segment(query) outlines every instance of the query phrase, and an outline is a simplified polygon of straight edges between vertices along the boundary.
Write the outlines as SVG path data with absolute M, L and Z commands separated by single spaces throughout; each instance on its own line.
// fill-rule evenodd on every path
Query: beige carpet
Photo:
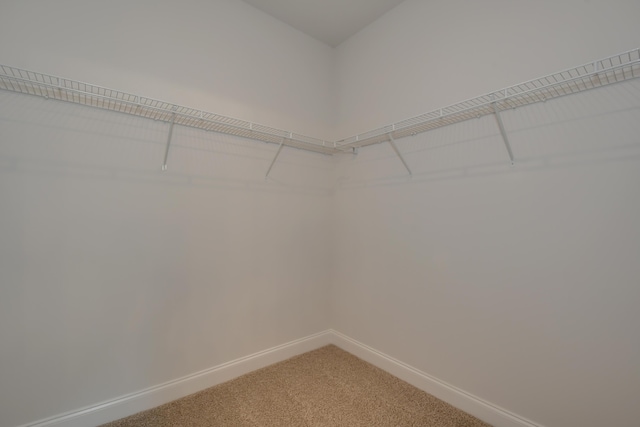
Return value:
M 272 426 L 295 427 L 363 426 L 370 427 L 383 426 L 468 427 L 489 426 L 483 422 L 334 346 L 330 345 L 278 363 L 159 407 L 104 425 L 104 427 L 163 426 L 179 427 L 198 426 L 268 427 Z

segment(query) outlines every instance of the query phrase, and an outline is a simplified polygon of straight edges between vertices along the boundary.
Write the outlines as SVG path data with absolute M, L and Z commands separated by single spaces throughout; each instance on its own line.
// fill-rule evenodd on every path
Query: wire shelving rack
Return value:
M 133 115 L 206 130 L 243 137 L 260 141 L 279 144 L 284 141 L 283 145 L 329 154 L 335 153 L 334 143 L 246 121 L 150 98 L 78 81 L 4 65 L 0 65 L 0 89 L 44 97 Z
M 536 103 L 635 78 L 640 76 L 640 49 L 636 49 L 522 83 L 467 100 L 392 124 L 337 141 L 336 145 L 337 149 L 354 148 L 390 141 L 390 137 L 397 139 L 491 114 L 497 114 L 501 111 Z
M 335 142 L 327 141 L 201 110 L 77 81 L 0 64 L 0 89 L 104 109 L 167 122 L 173 124 L 190 127 L 223 133 L 280 145 L 278 155 L 283 145 L 330 155 L 343 152 L 350 152 L 359 147 L 390 141 L 398 155 L 402 158 L 393 140 L 491 114 L 495 115 L 510 156 L 513 158 L 500 116 L 501 111 L 528 105 L 640 77 L 640 49 L 635 49 L 522 83 L 464 101 Z M 172 139 L 170 131 L 167 147 Z

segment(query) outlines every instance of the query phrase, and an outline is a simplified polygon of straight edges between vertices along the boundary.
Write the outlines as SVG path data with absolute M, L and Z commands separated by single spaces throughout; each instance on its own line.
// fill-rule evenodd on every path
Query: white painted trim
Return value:
M 240 358 L 193 374 L 91 406 L 20 426 L 18 427 L 92 427 L 128 416 L 163 404 L 213 386 L 261 368 L 327 345 L 332 344 L 449 403 L 475 416 L 496 427 L 544 427 L 495 405 L 389 356 L 339 332 L 330 329 L 325 331 Z
M 527 419 L 482 399 L 415 368 L 368 346 L 334 330 L 330 330 L 331 343 L 352 354 L 434 396 L 488 423 L 496 427 L 544 427 Z
M 265 350 L 180 378 L 101 403 L 20 426 L 19 427 L 92 427 L 128 416 L 138 412 L 152 408 L 213 386 L 261 368 L 318 348 L 329 344 L 331 339 L 331 331 L 325 331 Z

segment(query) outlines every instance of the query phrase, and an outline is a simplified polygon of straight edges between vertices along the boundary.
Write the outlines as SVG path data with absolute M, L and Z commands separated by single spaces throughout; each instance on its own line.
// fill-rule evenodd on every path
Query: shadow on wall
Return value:
M 174 126 L 166 172 L 161 171 L 169 130 L 168 123 L 8 92 L 0 92 L 0 138 L 3 143 L 0 149 L 0 168 L 7 172 L 58 177 L 71 177 L 100 180 L 115 180 L 163 185 L 229 189 L 246 191 L 327 194 L 331 191 L 332 160 L 330 156 L 288 148 L 283 149 L 268 179 L 265 174 L 279 146 L 222 134 L 178 126 Z
M 396 185 L 530 171 L 534 171 L 590 165 L 616 161 L 637 161 L 640 157 L 640 140 L 636 137 L 640 132 L 640 81 L 635 80 L 554 100 L 502 112 L 502 117 L 515 159 L 512 166 L 494 116 L 486 116 L 399 140 L 397 145 L 414 174 L 410 176 L 388 143 L 361 149 L 357 155 L 342 156 L 337 167 L 337 186 L 342 189 Z

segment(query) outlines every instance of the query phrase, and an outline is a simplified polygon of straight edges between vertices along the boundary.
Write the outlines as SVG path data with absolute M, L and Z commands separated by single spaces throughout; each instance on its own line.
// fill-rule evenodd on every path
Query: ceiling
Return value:
M 402 2 L 404 0 L 243 0 L 249 4 L 330 46 L 335 47 L 365 27 Z

